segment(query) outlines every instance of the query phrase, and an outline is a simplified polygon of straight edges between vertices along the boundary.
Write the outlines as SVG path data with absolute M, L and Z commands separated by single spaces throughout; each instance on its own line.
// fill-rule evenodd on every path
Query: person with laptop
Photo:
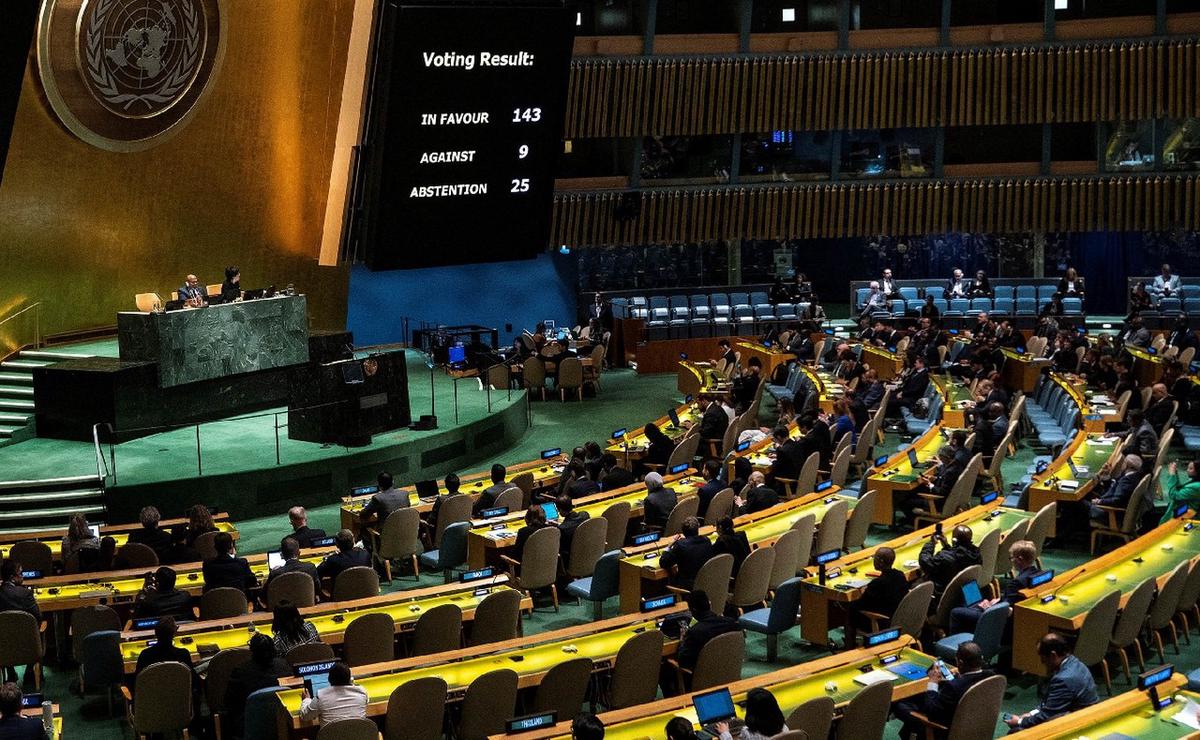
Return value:
M 376 521 L 383 522 L 393 511 L 410 506 L 410 497 L 408 491 L 395 488 L 393 477 L 388 471 L 382 471 L 377 477 L 378 490 L 359 513 L 359 520 L 365 523 Z
M 900 738 L 924 737 L 925 725 L 912 715 L 918 712 L 937 724 L 947 727 L 951 725 L 960 702 L 969 688 L 979 682 L 994 675 L 993 671 L 984 668 L 983 656 L 979 645 L 970 640 L 959 644 L 956 653 L 956 667 L 949 670 L 951 677 L 946 679 L 937 663 L 929 668 L 925 694 L 910 699 L 896 702 L 893 707 L 894 715 L 903 722 Z
M 490 471 L 490 479 L 492 484 L 481 492 L 474 504 L 472 510 L 472 516 L 476 518 L 480 517 L 482 511 L 492 507 L 497 497 L 505 490 L 513 486 L 506 482 L 507 471 L 504 465 L 498 464 L 493 464 Z
M 225 690 L 223 726 L 228 728 L 228 735 L 235 738 L 242 737 L 245 704 L 248 696 L 258 690 L 279 685 L 279 679 L 291 675 L 291 669 L 283 658 L 277 654 L 272 638 L 262 633 L 256 633 L 250 639 L 248 644 L 250 656 L 246 661 L 233 668 Z
M 738 731 L 738 740 L 767 740 L 781 733 L 789 731 L 782 712 L 774 695 L 765 688 L 755 687 L 748 692 L 746 698 L 744 721 Z M 715 723 L 714 727 L 720 740 L 733 740 L 730 720 L 724 720 Z
M 1006 603 L 1011 606 L 1024 599 L 1023 590 L 1031 588 L 1033 579 L 1039 572 L 1036 566 L 1037 550 L 1033 542 L 1025 539 L 1014 543 L 1008 551 L 1012 568 L 1016 575 L 1006 581 L 1000 597 L 993 599 L 983 599 L 976 581 L 969 581 L 964 585 L 963 594 L 964 606 L 955 607 L 951 612 L 949 626 L 950 634 L 973 633 L 980 618 L 985 610 L 999 603 Z
M 305 507 L 297 505 L 288 510 L 288 515 L 293 531 L 290 537 L 296 541 L 300 548 L 308 548 L 313 546 L 312 542 L 327 538 L 326 531 L 308 526 L 308 517 Z
M 869 631 L 871 627 L 871 621 L 865 613 L 881 614 L 890 619 L 901 601 L 908 592 L 910 588 L 905 574 L 894 567 L 895 559 L 895 552 L 892 548 L 884 546 L 877 549 L 873 557 L 873 569 L 876 574 L 865 587 L 862 597 L 847 604 L 848 616 L 844 635 L 846 649 L 852 649 L 855 645 L 858 630 Z
M 557 506 L 560 517 L 557 523 L 560 533 L 560 551 L 564 563 L 568 562 L 570 556 L 573 539 L 576 529 L 591 517 L 587 511 L 575 511 L 571 496 L 560 496 L 557 500 Z
M 100 542 L 97 532 L 89 525 L 85 514 L 77 512 L 70 516 L 67 532 L 64 536 L 61 543 L 61 559 L 64 563 L 76 553 L 84 549 L 99 550 Z
M 368 694 L 364 688 L 353 684 L 351 669 L 345 662 L 337 661 L 329 671 L 329 685 L 319 691 L 318 696 L 310 696 L 306 688 L 301 704 L 300 719 L 304 721 L 318 721 L 322 727 L 340 720 L 365 718 L 368 699 Z
M 335 544 L 337 551 L 328 556 L 317 568 L 318 576 L 322 579 L 336 580 L 337 575 L 350 567 L 371 566 L 371 556 L 365 549 L 355 546 L 354 534 L 349 529 L 341 529 L 335 536 Z
M 1063 715 L 1095 704 L 1099 701 L 1094 680 L 1089 668 L 1073 654 L 1071 644 L 1066 636 L 1053 632 L 1048 632 L 1039 640 L 1037 651 L 1041 662 L 1050 678 L 1044 692 L 1040 691 L 1041 700 L 1036 708 L 1026 713 L 1007 717 L 1003 720 L 1011 730 L 1021 730 L 1029 728 Z
M 0 740 L 48 740 L 42 719 L 22 716 L 23 696 L 20 686 L 13 682 L 6 682 L 0 685 Z
M 935 597 L 931 604 L 931 608 L 954 577 L 965 568 L 982 563 L 979 548 L 972 542 L 973 533 L 969 526 L 961 524 L 953 529 L 953 547 L 939 530 L 933 533 L 921 550 L 918 561 L 923 575 L 926 579 L 934 583 Z
M 202 568 L 205 592 L 216 588 L 227 587 L 235 588 L 247 593 L 257 585 L 257 580 L 246 559 L 238 557 L 234 541 L 228 532 L 221 532 L 213 539 L 217 557 L 204 561 Z
M 678 502 L 675 490 L 665 487 L 663 478 L 659 473 L 651 472 L 646 475 L 644 481 L 647 488 L 647 495 L 643 502 L 643 522 L 646 526 L 660 528 L 665 526 L 671 512 Z
M 699 534 L 700 522 L 697 517 L 686 517 L 681 526 L 681 535 L 661 554 L 660 565 L 669 575 L 671 586 L 691 591 L 696 576 L 703 565 L 715 554 L 712 543 L 708 537 Z
M 548 523 L 545 509 L 543 505 L 531 505 L 525 512 L 524 520 L 525 524 L 518 530 L 514 550 L 513 559 L 520 561 L 522 557 L 525 544 L 533 533 L 543 528 L 554 525 Z
M 293 537 L 289 536 L 282 539 L 277 557 L 277 563 L 272 563 L 271 553 L 268 557 L 269 573 L 263 589 L 268 589 L 273 579 L 284 574 L 294 572 L 300 572 L 310 576 L 314 583 L 314 594 L 320 594 L 320 578 L 316 567 L 313 563 L 304 561 L 299 558 L 300 550 L 300 543 Z
M 686 600 L 692 620 L 681 640 L 675 657 L 678 665 L 682 670 L 684 691 L 691 691 L 691 673 L 695 668 L 700 652 L 709 641 L 722 634 L 740 630 L 736 621 L 725 616 L 714 613 L 708 595 L 702 590 L 693 590 L 687 595 Z M 677 673 L 669 663 L 664 662 L 660 682 L 664 696 L 672 696 L 678 693 Z
M 156 571 L 147 575 L 144 585 L 135 598 L 133 612 L 134 618 L 168 617 L 190 620 L 194 618 L 192 611 L 192 595 L 176 588 L 176 573 L 171 567 L 161 566 Z

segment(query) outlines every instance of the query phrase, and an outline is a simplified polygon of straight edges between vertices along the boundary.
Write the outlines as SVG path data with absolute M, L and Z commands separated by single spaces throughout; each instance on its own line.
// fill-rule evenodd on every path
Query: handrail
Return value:
M 108 476 L 112 475 L 113 485 L 117 483 L 115 456 L 115 448 L 110 441 L 109 449 L 112 460 L 111 472 L 102 450 L 99 435 L 100 426 L 106 426 L 111 436 L 115 433 L 111 425 L 106 422 L 101 422 L 93 425 L 93 440 L 97 466 L 97 477 L 101 481 L 102 487 L 106 487 Z
M 12 320 L 32 310 L 35 312 L 35 321 L 34 344 L 35 348 L 41 346 L 40 325 L 40 311 L 41 301 L 37 301 L 0 320 L 0 327 Z

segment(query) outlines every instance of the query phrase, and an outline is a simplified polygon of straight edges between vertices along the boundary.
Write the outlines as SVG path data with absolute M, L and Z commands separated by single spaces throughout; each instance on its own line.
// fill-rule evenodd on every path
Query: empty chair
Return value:
M 1002 532 L 998 529 L 994 529 L 985 534 L 978 547 L 981 559 L 980 570 L 977 580 L 981 589 L 989 588 L 993 581 L 997 565 L 997 555 Z
M 128 721 L 136 734 L 142 738 L 154 734 L 182 732 L 187 738 L 187 729 L 193 715 L 193 705 L 191 691 L 192 668 L 179 663 L 165 662 L 149 666 L 137 675 L 132 694 L 126 688 L 121 687 L 126 699 Z
M 416 656 L 426 655 L 455 650 L 461 648 L 462 610 L 455 604 L 441 604 L 427 611 L 418 619 L 414 628 L 412 655 Z
M 504 508 L 510 513 L 524 510 L 525 506 L 523 506 L 524 493 L 519 487 L 510 487 L 499 494 L 496 498 L 491 508 Z
M 125 680 L 123 659 L 120 646 L 121 634 L 119 630 L 104 630 L 89 634 L 83 641 L 79 672 L 81 694 L 94 693 L 103 689 L 108 702 L 109 715 L 112 716 L 112 693 L 114 688 L 123 686 Z
M 269 608 L 274 609 L 281 601 L 286 601 L 299 608 L 311 606 L 316 603 L 315 584 L 311 576 L 302 572 L 295 571 L 276 576 L 270 580 L 267 589 L 267 603 Z
M 335 721 L 322 726 L 318 731 L 317 740 L 378 740 L 379 734 L 378 728 L 372 720 L 365 718 L 349 718 Z
M 226 691 L 233 669 L 250 659 L 250 650 L 244 647 L 222 649 L 210 660 L 204 682 L 205 697 L 212 717 L 217 738 L 228 736 L 228 731 L 222 731 L 222 720 L 224 712 Z
M 474 679 L 467 688 L 463 699 L 457 737 L 461 740 L 484 740 L 490 736 L 505 734 L 505 721 L 514 716 L 518 689 L 518 674 L 510 669 L 498 669 L 484 674 Z
M 696 516 L 699 504 L 699 497 L 691 496 L 678 501 L 670 513 L 663 529 L 662 536 L 668 537 L 680 534 L 682 530 L 682 524 L 687 518 Z
M 818 555 L 836 550 L 843 550 L 847 520 L 848 502 L 844 500 L 838 500 L 830 506 L 821 520 L 817 531 L 813 548 L 813 554 Z
M 434 549 L 441 548 L 445 529 L 454 524 L 470 521 L 472 512 L 473 500 L 470 495 L 461 493 L 444 497 L 440 508 L 436 526 L 431 539 Z M 419 560 L 428 567 L 429 560 L 422 556 Z M 436 563 L 437 559 L 436 553 L 431 560 Z M 463 540 L 465 544 L 465 534 Z
M 521 596 L 520 592 L 513 589 L 497 589 L 484 598 L 476 608 L 471 627 L 471 645 L 480 645 L 514 639 L 519 636 Z
M 576 395 L 578 400 L 582 401 L 583 369 L 581 361 L 574 357 L 569 357 L 559 361 L 556 387 L 560 393 L 560 400 L 565 401 L 566 394 L 569 390 Z
M 200 535 L 193 541 L 193 547 L 199 554 L 202 560 L 208 560 L 216 557 L 215 540 L 220 531 L 210 531 Z
M 558 612 L 558 598 L 556 585 L 558 557 L 561 533 L 557 527 L 546 527 L 533 533 L 526 542 L 521 560 L 517 561 L 503 554 L 501 558 L 510 565 L 510 579 L 514 587 L 526 592 L 531 596 L 534 590 L 550 587 L 555 611 Z
M 853 697 L 846 707 L 838 724 L 836 736 L 836 740 L 858 740 L 862 738 L 875 738 L 882 737 L 890 710 L 892 694 L 892 684 L 888 682 L 879 682 L 866 687 Z
M 82 606 L 72 610 L 70 617 L 70 627 L 72 652 L 77 662 L 82 662 L 83 644 L 87 636 L 97 631 L 121 630 L 121 623 L 119 615 L 111 607 L 103 605 Z
M 1113 590 L 1097 601 L 1085 615 L 1075 645 L 1074 654 L 1082 663 L 1090 668 L 1097 664 L 1101 665 L 1106 686 L 1111 696 L 1111 679 L 1106 657 L 1119 610 L 1121 594 L 1120 590 Z
M 395 623 L 391 616 L 382 612 L 375 612 L 359 616 L 349 623 L 344 634 L 343 652 L 345 662 L 352 667 L 394 660 L 394 645 Z
M 392 582 L 392 561 L 410 561 L 415 576 L 419 581 L 419 568 L 418 557 L 424 550 L 420 541 L 420 511 L 411 507 L 404 507 L 389 514 L 378 536 L 378 541 L 373 551 L 375 559 L 382 562 L 388 583 Z
M 572 578 L 579 578 L 591 576 L 596 563 L 605 551 L 605 541 L 607 533 L 607 524 L 602 518 L 584 520 L 576 529 L 571 540 L 570 550 L 563 563 L 565 573 Z
M 1145 661 L 1139 638 L 1156 590 L 1156 582 L 1154 578 L 1147 578 L 1136 586 L 1129 596 L 1115 623 L 1109 645 L 1109 652 L 1117 652 L 1121 659 L 1122 668 L 1128 683 L 1133 684 L 1129 663 L 1127 649 L 1131 646 L 1135 648 L 1140 672 L 1145 672 Z
M 919 639 L 927 617 L 934 592 L 934 584 L 928 580 L 912 587 L 899 603 L 889 622 L 889 626 L 900 629 L 901 633 L 914 638 L 919 649 L 920 643 Z
M 428 551 L 419 556 L 419 560 L 427 569 L 444 571 L 444 582 L 449 583 L 452 577 L 453 571 L 465 563 L 467 556 L 467 544 L 466 537 L 471 524 L 467 521 L 460 521 L 448 526 L 442 534 L 440 546 L 436 549 Z M 466 502 L 470 504 L 470 496 L 462 495 Z
M 355 566 L 344 570 L 335 577 L 332 595 L 333 601 L 342 601 L 360 599 L 379 595 L 379 576 L 370 566 Z
M 846 523 L 842 549 L 847 553 L 854 549 L 861 549 L 869 532 L 875 508 L 875 501 L 878 494 L 876 490 L 869 490 L 859 498 Z
M 512 376 L 508 366 L 504 364 L 496 364 L 488 367 L 486 375 L 488 385 L 494 390 L 504 390 L 510 387 Z
M 791 529 L 800 534 L 797 556 L 797 569 L 795 575 L 805 575 L 805 569 L 811 558 L 814 541 L 814 532 L 816 524 L 815 514 L 809 513 L 792 522 Z
M 522 366 L 522 380 L 531 397 L 534 391 L 537 391 L 543 400 L 545 400 L 545 366 L 541 359 L 535 356 L 531 356 L 525 360 Z
M 1190 645 L 1190 629 L 1188 615 L 1195 616 L 1197 604 L 1200 599 L 1200 561 L 1194 561 L 1191 567 L 1180 597 L 1176 616 L 1180 619 L 1185 639 Z
M 307 663 L 334 659 L 334 654 L 331 646 L 322 642 L 315 642 L 296 646 L 290 649 L 284 657 L 286 662 L 292 666 Z
M 1179 649 L 1176 629 L 1173 621 L 1187 577 L 1189 569 L 1189 562 L 1183 562 L 1176 567 L 1162 586 L 1150 610 L 1146 623 L 1146 629 L 1153 635 L 1160 662 L 1165 662 L 1161 634 L 1161 630 L 1170 628 L 1172 641 L 1178 655 Z
M 733 591 L 730 597 L 730 603 L 740 611 L 765 602 L 772 572 L 775 554 L 772 547 L 761 547 L 751 552 L 742 563 L 734 580 Z
M 1030 521 L 1027 537 L 1035 546 L 1039 556 L 1039 567 L 1041 567 L 1040 558 L 1044 543 L 1055 520 L 1056 510 L 1056 502 L 1051 502 L 1040 509 Z
M 47 576 L 52 575 L 54 558 L 50 547 L 45 542 L 30 540 L 17 542 L 11 546 L 8 557 L 21 565 L 22 570 L 27 571 L 35 570 L 40 571 Z M 154 563 L 157 564 L 157 557 Z
M 793 577 L 778 585 L 770 607 L 763 608 L 744 613 L 739 619 L 739 626 L 746 630 L 767 635 L 767 662 L 774 662 L 777 654 L 778 637 L 796 625 L 796 621 L 800 606 L 800 598 L 803 582 L 802 578 Z
M 386 740 L 441 740 L 443 733 L 444 711 L 448 690 L 446 681 L 436 675 L 407 681 L 394 689 L 389 698 L 384 733 Z
M 718 522 L 723 518 L 732 514 L 734 503 L 735 493 L 732 488 L 724 488 L 712 497 L 704 515 L 704 521 L 710 524 L 714 524 Z
M 591 679 L 593 667 L 592 661 L 584 656 L 556 663 L 544 676 L 536 689 L 533 705 L 533 712 L 556 711 L 560 718 L 573 718 L 578 714 L 586 696 Z
M 630 502 L 621 501 L 612 504 L 605 509 L 601 516 L 607 524 L 605 551 L 619 549 L 624 545 L 631 509 Z
M 989 662 L 1001 651 L 1004 632 L 1013 608 L 1006 602 L 1001 601 L 984 610 L 977 622 L 973 633 L 956 633 L 939 640 L 934 646 L 934 654 L 951 664 L 955 661 L 960 644 L 969 641 L 975 642 L 979 646 L 985 663 Z
M 810 740 L 823 740 L 829 737 L 836 705 L 833 699 L 827 696 L 820 696 L 804 702 L 794 709 L 787 718 L 785 724 L 793 731 L 798 730 L 804 732 Z
M 723 613 L 729 597 L 729 583 L 732 573 L 734 559 L 732 555 L 726 553 L 713 556 L 701 566 L 693 583 L 693 590 L 702 591 L 708 596 L 714 613 L 719 614 Z
M 623 553 L 619 548 L 607 552 L 597 561 L 591 576 L 578 579 L 567 585 L 567 594 L 593 603 L 593 617 L 596 621 L 602 618 L 604 601 L 619 594 L 619 564 Z
M 199 609 L 199 616 L 201 620 L 225 619 L 246 614 L 248 610 L 249 604 L 245 593 L 239 589 L 226 587 L 214 589 L 203 594 L 200 600 Z
M 798 560 L 801 543 L 801 534 L 795 530 L 789 530 L 778 538 L 771 547 L 775 554 L 769 581 L 769 590 L 774 591 L 785 581 L 795 577 L 799 564 Z
M 608 700 L 608 709 L 615 710 L 647 703 L 654 700 L 657 693 L 664 638 L 659 630 L 649 630 L 633 636 L 620 647 L 614 660 Z
M 730 684 L 740 679 L 745 655 L 745 634 L 741 631 L 730 631 L 717 636 L 709 640 L 701 649 L 694 668 L 690 671 L 680 666 L 672 659 L 671 662 L 677 670 L 680 691 L 700 691 Z
M 114 559 L 115 563 L 120 563 L 122 568 L 147 568 L 157 566 L 159 562 L 157 555 L 153 549 L 141 543 L 128 542 L 117 549 Z

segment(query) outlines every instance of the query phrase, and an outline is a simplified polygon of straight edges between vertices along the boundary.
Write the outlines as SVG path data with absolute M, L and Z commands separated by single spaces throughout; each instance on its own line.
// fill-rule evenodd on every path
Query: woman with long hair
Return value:
M 320 641 L 319 634 L 314 626 L 309 622 L 303 619 L 297 607 L 290 602 L 282 601 L 273 610 L 272 631 L 276 654 L 283 657 L 293 648 L 302 645 Z

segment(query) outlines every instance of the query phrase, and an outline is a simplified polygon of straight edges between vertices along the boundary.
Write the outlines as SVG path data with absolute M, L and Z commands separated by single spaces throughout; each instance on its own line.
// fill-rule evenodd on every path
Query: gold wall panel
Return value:
M 145 151 L 121 154 L 100 150 L 74 137 L 57 121 L 43 94 L 32 54 L 24 85 L 0 196 L 0 319 L 18 306 L 42 300 L 41 322 L 43 335 L 115 324 L 115 312 L 133 308 L 134 293 L 156 291 L 167 297 L 190 271 L 206 283 L 220 283 L 225 265 L 238 264 L 246 287 L 293 284 L 308 295 L 311 324 L 318 328 L 344 327 L 348 278 L 346 267 L 317 267 L 354 4 L 353 0 L 237 0 L 226 3 L 228 38 L 223 66 L 189 123 L 165 143 Z M 0 349 L 6 345 L 0 328 Z
M 1150 175 L 1099 177 L 1003 177 L 875 183 L 863 182 L 802 185 L 641 190 L 641 211 L 634 220 L 617 220 L 617 204 L 626 194 L 620 191 L 560 192 L 555 197 L 551 243 L 580 247 L 678 243 L 736 239 L 839 238 L 885 234 L 908 235 L 954 231 L 1118 231 L 1200 229 L 1200 190 L 1197 176 Z

